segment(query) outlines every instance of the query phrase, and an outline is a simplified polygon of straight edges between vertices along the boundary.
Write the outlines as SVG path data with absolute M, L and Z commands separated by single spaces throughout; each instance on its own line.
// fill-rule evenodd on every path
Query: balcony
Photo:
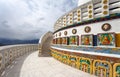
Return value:
M 87 73 L 77 70 L 74 68 L 67 66 L 63 64 L 51 57 L 50 56 L 48 57 L 41 55 L 42 56 L 38 57 L 38 46 L 37 44 L 33 45 L 31 44 L 29 45 L 16 45 L 6 46 L 0 47 L 0 66 L 1 64 L 0 69 L 0 77 L 69 77 L 67 76 L 71 77 L 75 76 L 78 77 L 82 77 L 82 75 L 89 76 L 95 77 Z

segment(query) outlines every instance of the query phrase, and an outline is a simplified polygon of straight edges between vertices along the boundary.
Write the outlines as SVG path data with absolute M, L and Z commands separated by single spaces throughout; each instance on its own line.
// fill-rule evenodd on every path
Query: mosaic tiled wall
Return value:
M 109 46 L 115 46 L 115 35 L 116 34 L 112 33 L 107 34 L 109 33 L 101 33 L 103 34 L 98 34 L 98 45 L 100 46 L 104 45 Z
M 66 51 L 63 51 L 51 48 L 51 53 L 53 57 L 61 62 L 65 63 L 66 64 L 76 68 L 83 71 L 88 73 L 93 74 L 99 77 L 120 77 L 120 59 L 118 58 L 111 57 L 101 56 L 91 55 L 78 53 Z
M 116 65 L 115 63 L 113 69 L 114 67 L 113 71 L 115 71 L 113 73 L 114 77 L 120 77 L 120 63 L 116 63 Z
M 120 47 L 120 33 L 99 33 L 96 35 L 91 34 L 87 35 L 85 35 L 77 36 L 79 35 L 75 36 L 64 37 L 53 39 L 53 44 L 57 44 L 72 45 L 77 45 L 92 46 L 106 46 L 104 47 L 108 46 L 115 47 Z
M 78 36 L 70 36 L 69 39 L 69 44 L 72 45 L 78 45 L 78 38 L 79 40 Z
M 93 35 L 82 35 L 81 40 L 81 44 L 84 45 L 88 45 L 93 46 Z

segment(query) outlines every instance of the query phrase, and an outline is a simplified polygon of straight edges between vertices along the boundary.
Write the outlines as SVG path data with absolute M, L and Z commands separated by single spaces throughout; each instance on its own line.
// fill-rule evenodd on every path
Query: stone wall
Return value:
M 38 50 L 38 45 L 36 44 L 30 44 L 26 45 L 16 45 L 4 46 L 0 47 L 0 77 L 1 77 L 2 74 L 6 67 L 7 68 L 8 66 L 12 66 L 10 65 L 14 64 L 14 60 L 19 57 L 24 55 L 25 54 L 31 53 L 32 52 Z
M 50 50 L 51 42 L 53 38 L 53 33 L 51 32 L 47 32 L 41 39 L 41 41 L 39 45 L 39 57 L 42 53 L 42 55 L 50 56 Z

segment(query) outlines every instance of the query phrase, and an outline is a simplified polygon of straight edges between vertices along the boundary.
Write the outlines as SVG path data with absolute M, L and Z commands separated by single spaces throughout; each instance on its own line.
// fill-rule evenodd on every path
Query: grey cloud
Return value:
M 32 0 L 28 1 L 26 3 L 31 11 L 35 11 L 39 9 L 37 9 L 38 7 L 38 5 Z
M 75 7 L 77 6 L 77 0 L 0 0 L 0 38 L 4 38 L 21 39 L 28 39 L 41 38 L 39 37 L 45 33 L 45 32 L 49 31 L 53 31 L 53 28 L 54 24 L 58 18 L 68 11 L 69 11 Z
M 39 22 L 44 21 L 46 19 L 43 17 L 41 17 L 36 20 Z
M 51 1 L 49 0 L 46 2 L 49 7 L 51 5 Z
M 10 26 L 9 24 L 8 26 L 8 21 L 4 20 L 6 21 L 2 21 L 1 24 L 1 26 L 4 28 L 9 28 Z
M 4 22 L 0 23 L 0 37 L 3 38 L 8 38 L 13 36 L 14 35 L 14 31 L 10 28 L 10 24 L 9 26 L 6 21 L 2 21 Z

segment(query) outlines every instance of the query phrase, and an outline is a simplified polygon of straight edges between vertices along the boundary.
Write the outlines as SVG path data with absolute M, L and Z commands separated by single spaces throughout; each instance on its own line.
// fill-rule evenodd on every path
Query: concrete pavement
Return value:
M 38 57 L 38 51 L 36 51 L 29 55 L 24 55 L 24 56 L 19 58 L 15 61 L 13 66 L 8 66 L 10 67 L 6 69 L 3 77 L 96 77 L 94 76 L 89 74 L 81 71 L 79 70 L 64 64 L 58 61 L 51 57 L 42 57 L 44 56 Z

